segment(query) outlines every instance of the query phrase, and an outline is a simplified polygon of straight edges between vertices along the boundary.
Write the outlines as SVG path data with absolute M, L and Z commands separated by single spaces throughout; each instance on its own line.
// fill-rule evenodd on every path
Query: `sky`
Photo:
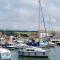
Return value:
M 13 30 L 38 30 L 39 16 L 39 2 L 38 3 L 39 0 L 4 0 L 0 0 L 0 29 L 8 30 L 6 29 Z M 53 30 L 60 30 L 60 0 L 41 0 L 40 1 L 41 1 L 41 4 L 44 18 L 45 24 L 46 29 L 48 30 L 52 30 L 53 27 Z M 44 28 L 43 22 L 43 18 L 40 14 L 40 27 L 42 31 Z

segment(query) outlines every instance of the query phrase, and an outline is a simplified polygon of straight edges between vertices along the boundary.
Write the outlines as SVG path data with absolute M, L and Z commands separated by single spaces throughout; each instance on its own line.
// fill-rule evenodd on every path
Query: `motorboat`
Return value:
M 41 57 L 39 58 L 43 57 L 41 58 L 45 57 L 43 58 L 48 58 L 48 51 L 38 47 L 37 47 L 30 46 L 25 48 L 22 47 L 22 48 L 18 50 L 18 54 L 19 56 L 28 57 Z
M 47 47 L 48 46 L 48 42 L 40 42 L 39 46 L 40 44 L 40 47 Z
M 16 49 L 18 49 L 23 46 L 28 46 L 23 42 L 25 41 L 19 41 L 21 40 L 17 41 L 16 45 Z
M 16 44 L 14 43 L 7 43 L 9 44 L 5 44 L 4 47 L 5 48 L 11 49 L 15 49 L 16 48 Z
M 23 41 L 18 40 L 16 44 L 17 46 L 17 47 L 24 43 Z
M 0 48 L 0 60 L 6 60 L 4 59 L 8 60 L 11 60 L 11 54 L 10 50 L 4 48 Z
M 55 47 L 56 45 L 56 44 L 50 41 L 49 40 L 48 46 L 51 47 Z
M 27 45 L 37 47 L 37 46 L 40 47 L 44 47 L 48 46 L 48 41 L 41 41 L 35 40 L 37 41 L 29 41 L 26 43 Z

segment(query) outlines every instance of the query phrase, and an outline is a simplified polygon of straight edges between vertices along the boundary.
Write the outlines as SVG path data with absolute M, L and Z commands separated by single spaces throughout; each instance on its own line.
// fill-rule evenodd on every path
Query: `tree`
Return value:
M 54 37 L 56 34 L 53 30 L 51 33 Z
M 18 32 L 14 32 L 14 36 L 17 36 L 15 37 L 20 36 L 20 33 Z
M 21 37 L 29 37 L 27 36 L 29 35 L 25 34 L 20 33 Z

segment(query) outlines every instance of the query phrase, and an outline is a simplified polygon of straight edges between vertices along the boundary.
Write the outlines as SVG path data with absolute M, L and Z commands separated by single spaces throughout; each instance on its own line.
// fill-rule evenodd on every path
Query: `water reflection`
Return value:
M 18 60 L 18 51 L 16 50 L 11 50 L 11 56 L 12 54 L 11 59 L 12 60 Z
M 49 58 L 41 58 L 29 57 L 19 57 L 19 60 L 49 60 Z

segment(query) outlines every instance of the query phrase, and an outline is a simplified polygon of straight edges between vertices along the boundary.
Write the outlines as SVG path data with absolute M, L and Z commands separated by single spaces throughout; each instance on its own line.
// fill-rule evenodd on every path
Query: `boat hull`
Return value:
M 14 50 L 16 48 L 14 47 L 4 47 L 10 50 Z
M 48 58 L 48 56 L 30 56 L 20 55 L 18 56 L 25 57 L 29 57 L 40 58 Z
M 24 57 L 35 57 L 44 58 L 48 58 L 48 55 L 46 53 L 42 52 L 26 52 L 18 51 L 18 55 Z
M 0 59 L 3 60 L 12 60 L 10 59 Z

